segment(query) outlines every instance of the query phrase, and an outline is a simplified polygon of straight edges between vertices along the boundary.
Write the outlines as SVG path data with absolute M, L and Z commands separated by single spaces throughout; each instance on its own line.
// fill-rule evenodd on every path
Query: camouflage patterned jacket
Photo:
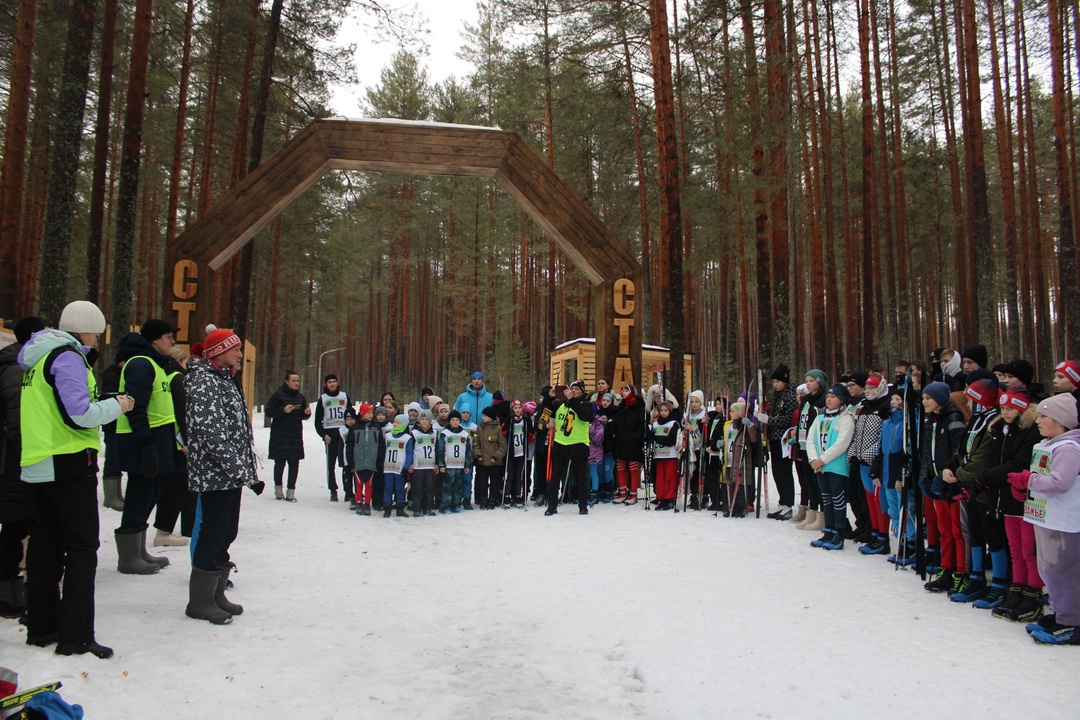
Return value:
M 196 492 L 220 491 L 239 488 L 257 481 L 253 451 L 253 436 L 244 399 L 227 368 L 217 368 L 207 360 L 191 363 L 185 381 L 188 454 L 189 489 Z

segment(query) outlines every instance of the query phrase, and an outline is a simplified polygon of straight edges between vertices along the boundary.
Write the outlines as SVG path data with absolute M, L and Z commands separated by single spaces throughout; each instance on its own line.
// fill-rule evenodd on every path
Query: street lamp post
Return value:
M 316 381 L 318 382 L 318 378 L 322 376 L 322 365 L 323 357 L 328 354 L 345 349 L 344 347 L 340 347 L 327 350 L 320 354 L 318 362 L 318 366 L 317 375 Z

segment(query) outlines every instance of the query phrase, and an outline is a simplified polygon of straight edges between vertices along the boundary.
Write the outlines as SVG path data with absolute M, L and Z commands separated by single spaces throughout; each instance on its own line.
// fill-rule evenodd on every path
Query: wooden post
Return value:
M 624 384 L 637 384 L 641 369 L 642 322 L 643 308 L 640 292 L 642 275 L 640 271 L 626 277 L 594 285 L 595 363 L 597 377 L 603 376 L 610 379 L 612 387 L 617 389 Z

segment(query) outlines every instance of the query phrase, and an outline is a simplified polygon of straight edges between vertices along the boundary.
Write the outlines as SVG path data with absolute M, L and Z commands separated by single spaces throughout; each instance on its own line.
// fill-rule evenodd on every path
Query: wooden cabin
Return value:
M 589 392 L 596 391 L 596 343 L 594 338 L 578 338 L 558 345 L 550 354 L 549 383 L 553 385 L 564 384 L 579 378 L 584 381 Z M 639 368 L 638 386 L 646 388 L 654 383 L 658 363 L 669 366 L 670 353 L 668 348 L 642 344 L 642 368 Z M 693 356 L 687 352 L 684 356 L 685 377 L 692 378 Z

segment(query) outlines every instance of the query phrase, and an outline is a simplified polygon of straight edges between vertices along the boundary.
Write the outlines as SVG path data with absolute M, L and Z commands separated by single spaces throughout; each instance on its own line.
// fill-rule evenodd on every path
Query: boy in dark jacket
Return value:
M 923 587 L 932 593 L 959 589 L 966 576 L 966 550 L 960 523 L 960 509 L 953 494 L 946 499 L 946 485 L 940 474 L 963 441 L 966 427 L 962 413 L 949 398 L 950 392 L 949 386 L 942 382 L 932 382 L 923 389 L 922 403 L 926 414 L 921 445 L 923 457 L 921 466 L 920 479 L 924 494 L 932 499 L 940 537 L 940 572 L 936 578 L 927 582 Z
M 353 476 L 354 495 L 351 499 L 356 515 L 371 516 L 372 486 L 374 477 L 382 471 L 385 443 L 383 429 L 374 423 L 374 409 L 370 404 L 364 403 L 360 407 L 359 416 L 347 434 L 345 444 L 347 465 Z

